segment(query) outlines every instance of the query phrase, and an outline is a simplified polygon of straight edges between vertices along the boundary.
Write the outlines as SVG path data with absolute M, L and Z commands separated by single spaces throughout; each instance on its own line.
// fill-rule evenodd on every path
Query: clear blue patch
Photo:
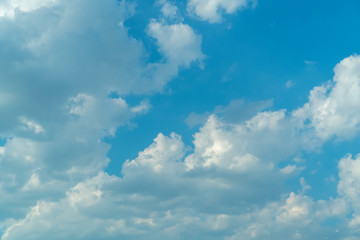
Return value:
M 7 139 L 5 138 L 0 137 L 0 146 L 5 146 L 5 145 L 7 141 Z

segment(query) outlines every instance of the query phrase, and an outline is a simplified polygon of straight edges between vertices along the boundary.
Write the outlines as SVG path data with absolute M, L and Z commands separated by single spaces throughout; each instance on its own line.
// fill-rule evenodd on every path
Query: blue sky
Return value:
M 191 0 L 181 1 L 159 0 L 154 1 L 78 0 L 2 0 L 0 4 L 0 172 L 0 240 L 29 239 L 222 239 L 226 240 L 293 239 L 314 239 L 354 240 L 360 237 L 360 141 L 360 63 L 357 25 L 360 21 L 358 1 L 329 2 L 270 0 Z

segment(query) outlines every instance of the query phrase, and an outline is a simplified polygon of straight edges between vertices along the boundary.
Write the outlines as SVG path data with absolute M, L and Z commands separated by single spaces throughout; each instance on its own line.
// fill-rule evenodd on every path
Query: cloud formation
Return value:
M 342 60 L 334 69 L 335 75 L 332 81 L 329 81 L 320 86 L 316 87 L 310 92 L 309 101 L 300 109 L 294 112 L 294 116 L 304 121 L 308 120 L 312 123 L 308 124 L 315 129 L 316 136 L 324 140 L 328 139 L 334 136 L 340 139 L 350 139 L 358 135 L 360 128 L 360 94 L 360 56 L 354 55 Z
M 307 194 L 309 187 L 303 178 L 299 179 L 301 188 L 288 191 L 283 186 L 289 177 L 297 177 L 304 167 L 304 162 L 294 160 L 301 152 L 319 150 L 323 144 L 335 137 L 340 141 L 352 138 L 359 135 L 360 113 L 360 57 L 355 55 L 343 60 L 336 66 L 334 80 L 311 90 L 308 103 L 292 112 L 285 109 L 263 111 L 271 105 L 270 101 L 251 104 L 248 110 L 241 101 L 234 101 L 227 107 L 216 108 L 194 135 L 193 147 L 186 146 L 179 135 L 173 133 L 167 136 L 159 132 L 152 144 L 139 153 L 137 157 L 124 163 L 121 176 L 112 176 L 104 171 L 110 160 L 107 155 L 110 146 L 102 141 L 105 136 L 114 135 L 118 127 L 128 124 L 134 117 L 146 113 L 151 105 L 145 100 L 131 106 L 124 96 L 134 93 L 140 94 L 158 92 L 181 70 L 201 61 L 205 58 L 201 50 L 202 37 L 191 26 L 177 19 L 169 23 L 167 19 L 152 19 L 148 25 L 146 32 L 154 41 L 163 58 L 160 62 L 148 62 L 142 42 L 129 37 L 124 21 L 134 13 L 134 5 L 126 2 L 106 1 L 20 1 L 8 0 L 0 4 L 0 50 L 2 54 L 0 69 L 2 73 L 0 96 L 0 135 L 7 140 L 0 148 L 0 225 L 2 240 L 33 239 L 221 239 L 351 239 L 359 235 L 359 157 L 346 156 L 339 161 L 338 196 L 317 201 Z M 213 1 L 189 0 L 188 10 L 202 19 L 211 22 L 221 22 L 222 11 L 232 13 L 248 5 L 248 1 Z M 168 19 L 177 14 L 177 7 L 165 2 L 160 11 Z
M 195 15 L 201 19 L 208 22 L 213 23 L 217 23 L 222 21 L 222 17 L 223 13 L 231 14 L 250 5 L 255 2 L 252 0 L 209 0 L 188 0 L 187 7 L 188 12 Z
M 181 23 L 171 25 L 154 20 L 149 24 L 148 29 L 149 35 L 156 39 L 159 49 L 159 50 L 171 65 L 172 64 L 188 67 L 192 62 L 201 61 L 204 57 L 201 50 L 201 36 L 197 35 L 194 31 L 189 25 Z
M 296 193 L 283 194 L 281 186 L 285 178 L 280 169 L 269 161 L 264 161 L 249 153 L 243 156 L 247 149 L 238 147 L 243 138 L 233 138 L 233 129 L 211 116 L 207 123 L 194 137 L 195 150 L 189 154 L 179 135 L 173 134 L 166 136 L 159 134 L 151 145 L 139 154 L 136 159 L 125 162 L 123 166 L 122 177 L 110 176 L 102 171 L 96 176 L 79 183 L 68 191 L 65 197 L 57 201 L 41 201 L 33 208 L 24 219 L 9 225 L 3 237 L 4 240 L 27 238 L 32 239 L 45 239 L 53 235 L 57 239 L 71 238 L 80 239 L 182 239 L 187 238 L 194 239 L 204 237 L 211 239 L 263 239 L 268 237 L 280 239 L 318 238 L 342 239 L 353 234 L 346 225 L 346 217 L 349 212 L 347 196 L 356 201 L 356 196 L 351 196 L 351 188 L 357 186 L 349 186 L 347 178 L 353 178 L 353 175 L 343 172 L 355 168 L 349 164 L 357 163 L 348 157 L 341 160 L 340 165 L 339 198 L 316 201 L 305 194 L 308 187 L 302 178 L 302 188 Z M 343 224 L 334 226 L 325 221 L 334 218 L 344 220 Z M 46 223 L 40 232 L 36 229 Z M 355 221 L 349 219 L 351 225 Z M 61 232 L 60 236 L 54 233 Z
M 35 206 L 38 201 L 51 201 L 64 197 L 66 191 L 78 183 L 101 172 L 109 162 L 107 155 L 110 146 L 102 141 L 104 137 L 115 134 L 117 128 L 129 124 L 135 116 L 146 114 L 151 107 L 149 101 L 141 101 L 129 106 L 124 97 L 130 94 L 150 94 L 162 90 L 166 83 L 176 76 L 179 67 L 187 67 L 201 55 L 201 40 L 188 25 L 180 25 L 170 34 L 189 34 L 190 41 L 180 50 L 187 50 L 190 56 L 183 59 L 166 58 L 166 52 L 164 56 L 165 60 L 157 63 L 149 62 L 142 42 L 131 37 L 123 23 L 134 13 L 135 4 L 124 1 L 45 1 L 11 1 L 2 2 L 0 6 L 0 50 L 1 54 L 0 65 L 1 78 L 0 101 L 0 137 L 6 140 L 0 151 L 0 188 L 1 194 L 0 222 L 12 218 L 18 219 L 24 217 L 30 206 Z M 167 47 L 166 51 L 177 51 Z M 192 56 L 190 50 L 197 50 Z M 163 28 L 168 28 L 164 22 Z M 159 44 L 159 50 L 164 49 Z M 193 42 L 197 46 L 192 48 Z M 162 28 L 157 33 L 161 34 Z

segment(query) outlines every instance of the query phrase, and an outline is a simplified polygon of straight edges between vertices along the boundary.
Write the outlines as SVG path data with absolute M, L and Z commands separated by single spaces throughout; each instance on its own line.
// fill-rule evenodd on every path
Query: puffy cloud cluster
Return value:
M 181 23 L 169 25 L 165 23 L 154 20 L 149 24 L 148 32 L 150 36 L 154 37 L 157 41 L 158 46 L 161 53 L 165 56 L 169 63 L 182 66 L 189 66 L 192 62 L 197 61 L 201 61 L 204 56 L 201 51 L 201 37 L 195 33 L 193 29 L 189 25 Z
M 40 8 L 53 6 L 57 1 L 58 0 L 5 0 L 0 3 L 0 17 L 8 17 L 13 18 L 17 12 L 28 12 L 36 10 Z
M 25 216 L 30 206 L 35 206 L 38 201 L 54 201 L 64 197 L 67 190 L 87 178 L 98 175 L 108 164 L 107 153 L 110 146 L 102 141 L 105 136 L 114 135 L 117 128 L 129 123 L 133 117 L 146 113 L 151 106 L 146 100 L 130 106 L 123 96 L 134 93 L 151 93 L 162 90 L 165 84 L 176 75 L 179 67 L 186 67 L 201 58 L 201 39 L 189 26 L 181 24 L 170 32 L 165 28 L 170 27 L 163 22 L 163 28 L 158 29 L 155 38 L 190 33 L 190 40 L 183 46 L 178 46 L 180 51 L 188 49 L 188 56 L 193 48 L 197 52 L 184 60 L 174 61 L 168 58 L 158 63 L 149 63 L 142 42 L 130 37 L 123 22 L 133 14 L 135 5 L 124 1 L 87 1 L 83 0 L 47 1 L 20 1 L 10 0 L 0 2 L 0 54 L 1 87 L 0 92 L 0 136 L 7 141 L 0 148 L 0 190 L 1 194 L 0 221 L 8 222 L 10 218 L 19 219 Z M 163 53 L 163 42 L 159 40 L 159 51 Z M 166 51 L 174 51 L 169 47 L 165 47 Z
M 159 134 L 152 145 L 139 154 L 135 160 L 124 162 L 122 178 L 111 176 L 101 172 L 96 176 L 85 181 L 79 183 L 68 191 L 65 197 L 58 201 L 40 201 L 28 214 L 25 218 L 9 226 L 2 239 L 19 239 L 25 236 L 29 239 L 43 239 L 54 236 L 54 232 L 63 232 L 54 239 L 72 238 L 77 239 L 115 239 L 120 237 L 128 239 L 162 239 L 169 238 L 178 239 L 208 236 L 216 236 L 229 235 L 234 227 L 233 219 L 249 212 L 249 207 L 257 205 L 262 206 L 270 199 L 279 188 L 270 188 L 279 184 L 279 180 L 273 167 L 259 161 L 251 162 L 251 157 L 236 158 L 236 163 L 243 166 L 234 168 L 226 167 L 226 158 L 223 166 L 199 166 L 188 170 L 187 160 L 183 161 L 186 152 L 186 148 L 178 135 L 174 134 L 168 137 Z M 203 138 L 216 129 L 204 129 L 196 138 Z M 255 185 L 266 186 L 267 192 L 262 189 L 253 189 Z M 188 155 L 188 158 L 204 150 L 196 148 L 193 154 Z M 39 232 L 35 227 L 42 225 L 49 222 Z M 218 155 L 219 159 L 226 156 Z
M 334 68 L 335 74 L 334 79 L 320 86 L 314 88 L 310 93 L 309 102 L 300 109 L 295 112 L 294 115 L 305 122 L 308 120 L 311 122 L 309 126 L 315 129 L 316 136 L 324 140 L 328 139 L 334 136 L 340 139 L 350 139 L 358 135 L 360 128 L 360 69 L 360 56 L 354 55 L 343 60 Z
M 3 240 L 28 239 L 200 239 L 350 239 L 359 235 L 359 158 L 353 159 L 348 155 L 339 161 L 338 197 L 317 201 L 306 195 L 307 184 L 301 179 L 302 190 L 284 194 L 283 185 L 288 176 L 296 176 L 304 167 L 302 162 L 296 161 L 280 169 L 279 163 L 293 158 L 303 150 L 317 149 L 334 135 L 339 139 L 349 139 L 359 134 L 360 57 L 352 56 L 342 61 L 336 66 L 334 80 L 311 91 L 308 103 L 294 111 L 261 111 L 269 106 L 269 101 L 254 106 L 261 112 L 238 111 L 248 117 L 227 116 L 239 103 L 234 102 L 227 108 L 218 108 L 215 112 L 225 117 L 210 115 L 194 137 L 193 149 L 185 146 L 180 136 L 174 133 L 169 136 L 159 134 L 151 145 L 138 154 L 138 158 L 124 162 L 121 177 L 108 175 L 104 170 L 108 163 L 107 152 L 110 146 L 100 140 L 106 136 L 113 135 L 118 127 L 129 123 L 134 116 L 146 113 L 151 106 L 145 101 L 131 107 L 124 98 L 111 96 L 135 93 L 149 93 L 160 90 L 182 68 L 202 60 L 201 37 L 188 25 L 182 22 L 170 23 L 165 19 L 151 20 L 146 31 L 154 39 L 164 59 L 156 63 L 148 63 L 145 59 L 146 53 L 141 42 L 130 37 L 123 23 L 134 11 L 134 6 L 124 1 L 22 1 L 8 0 L 0 3 L 0 53 L 0 69 L 2 73 L 0 96 L 0 136 L 7 139 L 5 145 L 0 147 L 0 227 Z M 247 5 L 248 1 L 211 1 L 189 0 L 188 6 L 189 11 L 210 22 L 221 22 L 221 12 L 232 13 Z M 177 7 L 163 0 L 162 13 L 167 19 L 177 14 Z
M 192 14 L 197 15 L 200 19 L 214 23 L 221 22 L 222 18 L 222 13 L 231 14 L 243 8 L 248 6 L 255 2 L 252 0 L 188 0 L 187 7 L 188 11 Z
M 186 155 L 187 150 L 179 135 L 173 134 L 167 136 L 159 134 L 151 145 L 139 154 L 136 159 L 124 163 L 122 177 L 110 176 L 102 171 L 96 176 L 79 183 L 68 191 L 64 197 L 57 201 L 41 201 L 36 204 L 23 220 L 8 223 L 2 239 L 6 240 L 27 238 L 28 239 L 45 239 L 53 236 L 54 239 L 170 239 L 196 239 L 200 238 L 215 239 L 254 239 L 275 238 L 280 240 L 291 239 L 343 239 L 352 235 L 346 225 L 327 223 L 327 219 L 345 219 L 349 211 L 346 198 L 341 198 L 315 201 L 304 193 L 308 187 L 302 180 L 303 190 L 297 194 L 292 192 L 286 196 L 280 192 L 282 179 L 279 169 L 251 156 L 239 157 L 233 161 L 229 161 L 231 155 L 242 156 L 241 149 L 215 147 L 214 142 L 227 142 L 231 129 L 222 129 L 223 136 L 212 125 L 215 120 L 212 116 L 195 138 L 195 147 L 194 152 Z M 203 162 L 189 169 L 188 162 L 196 157 Z M 210 155 L 218 157 L 216 163 L 206 164 Z M 213 136 L 209 143 L 198 144 L 209 136 Z M 231 167 L 235 161 L 237 167 Z M 343 178 L 342 169 L 339 177 Z
M 3 202 L 7 205 L 15 195 L 8 195 L 8 189 L 15 190 L 18 201 L 23 201 L 20 206 L 35 206 L 21 219 L 21 209 L 15 208 L 19 213 L 18 220 L 8 219 L 15 216 L 15 210 L 2 209 L 4 218 L 2 225 L 5 230 L 2 240 L 19 239 L 46 239 L 51 236 L 55 239 L 170 239 L 262 239 L 266 238 L 287 239 L 349 239 L 358 235 L 358 200 L 357 187 L 358 177 L 357 168 L 358 160 L 347 156 L 339 162 L 338 197 L 316 201 L 305 194 L 309 186 L 301 179 L 302 188 L 296 193 L 283 194 L 283 183 L 289 175 L 294 176 L 304 167 L 302 162 L 296 161 L 281 169 L 278 164 L 282 161 L 291 159 L 304 149 L 309 149 L 309 139 L 315 139 L 319 147 L 326 140 L 317 134 L 313 115 L 309 114 L 305 118 L 298 114 L 307 109 L 313 98 L 301 108 L 291 113 L 284 110 L 259 112 L 248 119 L 234 122 L 211 115 L 194 136 L 194 150 L 188 149 L 177 134 L 166 136 L 159 134 L 151 145 L 139 154 L 137 158 L 124 163 L 121 177 L 111 176 L 103 172 L 108 145 L 98 143 L 99 136 L 111 133 L 111 127 L 104 130 L 103 126 L 117 126 L 122 123 L 116 121 L 119 112 L 136 113 L 145 106 L 130 107 L 121 98 L 109 99 L 106 106 L 114 106 L 114 110 L 110 107 L 101 115 L 105 118 L 97 118 L 95 113 L 104 111 L 104 104 L 86 93 L 68 99 L 64 107 L 68 113 L 68 121 L 61 137 L 70 136 L 80 132 L 84 134 L 73 140 L 65 138 L 55 143 L 30 141 L 13 137 L 0 151 L 1 161 L 8 173 L 2 174 L 4 181 L 13 185 L 2 186 Z M 49 164 L 50 152 L 65 153 L 58 146 L 65 142 L 74 144 L 70 154 L 62 155 L 62 161 Z M 35 133 L 37 123 L 27 119 L 23 123 L 38 136 L 45 133 Z M 22 180 L 17 177 L 21 174 L 12 173 L 9 169 L 21 171 Z M 90 126 L 102 126 L 91 131 L 87 131 Z M 33 196 L 34 191 L 46 197 Z M 60 189 L 68 189 L 62 196 Z M 336 78 L 339 83 L 347 79 Z M 334 76 L 338 76 L 338 71 L 336 66 Z M 337 224 L 330 220 L 336 218 Z M 357 60 L 356 56 L 348 60 Z M 38 144 L 47 144 L 38 148 Z M 349 213 L 355 213 L 349 219 Z M 97 139 L 96 143 L 88 140 Z
M 340 180 L 338 186 L 338 191 L 341 196 L 348 201 L 349 205 L 351 205 L 354 211 L 352 218 L 348 223 L 352 231 L 356 232 L 358 235 L 360 232 L 360 194 L 358 190 L 360 186 L 360 155 L 357 155 L 353 160 L 351 155 L 349 154 L 342 159 L 341 159 L 338 166 L 339 168 L 339 174 Z
M 10 1 L 18 3 L 13 20 L 5 16 L 0 17 L 0 30 L 2 34 L 0 40 L 0 50 L 2 57 L 0 61 L 0 70 L 2 74 L 0 96 L 1 116 L 7 116 L 0 120 L 1 132 L 13 132 L 21 116 L 36 122 L 46 128 L 46 121 L 63 118 L 63 107 L 67 100 L 83 93 L 99 98 L 105 98 L 112 91 L 122 95 L 133 93 L 147 93 L 161 90 L 164 85 L 176 74 L 180 66 L 189 66 L 191 62 L 200 60 L 203 56 L 201 49 L 201 37 L 194 32 L 190 26 L 183 24 L 168 25 L 164 22 L 157 24 L 155 20 L 149 24 L 149 34 L 156 39 L 160 52 L 164 54 L 166 61 L 159 63 L 146 63 L 146 53 L 141 42 L 128 36 L 127 30 L 122 23 L 133 13 L 133 4 L 115 1 L 78 1 L 61 1 L 44 4 L 48 1 Z M 23 6 L 34 6 L 25 11 Z M 166 39 L 171 39 L 170 44 Z

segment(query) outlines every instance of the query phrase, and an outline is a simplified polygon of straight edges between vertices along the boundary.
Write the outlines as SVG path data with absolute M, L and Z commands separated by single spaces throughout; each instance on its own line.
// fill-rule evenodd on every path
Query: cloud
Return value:
M 134 113 L 123 99 L 106 99 L 102 101 L 91 96 L 81 94 L 69 99 L 67 117 L 62 125 L 58 123 L 51 123 L 54 129 L 50 129 L 42 135 L 36 133 L 26 132 L 23 137 L 16 135 L 9 139 L 3 147 L 0 157 L 1 175 L 0 179 L 3 196 L 1 200 L 2 205 L 7 207 L 0 209 L 2 218 L 18 216 L 27 211 L 27 207 L 33 205 L 39 200 L 51 199 L 61 197 L 65 190 L 82 180 L 96 174 L 107 166 L 109 160 L 106 156 L 110 146 L 100 140 L 105 136 L 114 134 L 116 128 L 127 123 L 132 117 L 143 112 Z M 11 203 L 15 197 L 17 202 Z M 52 132 L 50 137 L 47 132 Z
M 174 2 L 163 0 L 158 0 L 156 3 L 161 6 L 161 8 L 160 10 L 162 14 L 162 18 L 163 17 L 167 20 L 175 20 L 178 22 L 182 22 L 183 20 L 178 8 L 175 4 Z
M 290 81 L 287 81 L 285 85 L 287 89 L 292 88 L 295 84 L 292 80 L 288 80 Z
M 339 194 L 336 198 L 316 201 L 304 193 L 309 187 L 302 179 L 299 193 L 285 192 L 283 185 L 288 175 L 294 176 L 302 166 L 301 160 L 281 169 L 278 164 L 293 158 L 303 150 L 316 149 L 333 136 L 346 139 L 358 135 L 359 121 L 359 57 L 353 56 L 343 60 L 336 66 L 334 81 L 312 89 L 309 102 L 294 112 L 264 110 L 270 102 L 252 105 L 257 111 L 244 110 L 242 101 L 234 101 L 227 107 L 218 107 L 194 136 L 193 149 L 186 146 L 179 135 L 174 133 L 167 136 L 160 133 L 151 145 L 139 153 L 137 158 L 126 161 L 123 165 L 121 177 L 109 175 L 103 171 L 109 162 L 107 155 L 110 146 L 101 140 L 106 136 L 113 135 L 118 127 L 128 124 L 135 116 L 146 113 L 151 106 L 145 101 L 129 106 L 124 95 L 135 93 L 152 93 L 161 89 L 181 69 L 205 58 L 201 51 L 201 37 L 189 25 L 182 23 L 169 23 L 162 19 L 150 21 L 147 32 L 154 39 L 163 58 L 160 62 L 150 63 L 146 61 L 146 52 L 141 42 L 130 37 L 123 23 L 133 12 L 133 5 L 114 1 L 65 1 L 61 2 L 31 1 L 8 1 L 1 4 L 0 49 L 4 56 L 0 59 L 1 81 L 0 135 L 7 141 L 0 149 L 0 227 L 3 231 L 2 240 L 21 239 L 215 239 L 297 239 L 342 238 L 356 236 L 358 223 L 357 167 L 358 160 L 347 156 L 339 162 Z M 201 18 L 212 22 L 221 21 L 220 9 L 231 14 L 247 4 L 242 1 L 213 1 L 213 6 L 201 1 L 190 1 L 187 7 Z M 327 220 L 333 218 L 340 219 L 338 232 Z M 110 92 L 116 92 L 117 97 L 109 97 Z M 345 217 L 354 212 L 353 218 Z M 346 203 L 352 203 L 350 210 Z
M 222 18 L 222 13 L 231 14 L 250 5 L 250 4 L 255 2 L 251 0 L 209 0 L 211 1 L 203 0 L 188 0 L 187 7 L 188 12 L 195 15 L 201 19 L 208 22 L 212 23 L 216 23 L 221 22 Z
M 66 196 L 57 201 L 39 201 L 29 212 L 25 218 L 8 224 L 2 240 L 21 239 L 47 239 L 51 236 L 55 239 L 71 238 L 76 239 L 184 239 L 182 238 L 194 239 L 205 237 L 209 239 L 254 239 L 275 238 L 280 240 L 305 238 L 309 239 L 326 238 L 335 240 L 351 236 L 346 225 L 340 224 L 335 226 L 327 222 L 328 219 L 338 219 L 343 222 L 349 212 L 346 200 L 341 197 L 333 199 L 315 201 L 310 197 L 303 194 L 308 187 L 304 180 L 299 179 L 304 188 L 297 193 L 282 194 L 279 190 L 282 172 L 261 160 L 249 155 L 230 160 L 228 153 L 242 155 L 235 149 L 222 149 L 211 143 L 204 144 L 217 152 L 218 162 L 206 164 L 210 154 L 205 154 L 202 147 L 195 143 L 194 153 L 186 154 L 186 148 L 180 137 L 174 133 L 169 136 L 159 134 L 151 145 L 139 154 L 136 159 L 127 161 L 123 166 L 123 177 L 110 176 L 103 172 L 77 184 L 66 192 Z M 187 161 L 195 155 L 204 160 L 189 170 Z M 206 129 L 199 132 L 195 138 L 195 142 L 205 134 Z M 222 138 L 228 138 L 230 130 Z
M 258 113 L 270 107 L 274 104 L 272 100 L 265 101 L 249 102 L 242 99 L 237 99 L 231 101 L 228 106 L 216 106 L 210 114 L 210 112 L 198 113 L 193 112 L 189 114 L 185 121 L 189 127 L 194 127 L 205 123 L 208 118 L 212 113 L 229 122 L 236 123 L 240 123 L 250 119 Z
M 201 45 L 201 37 L 195 33 L 190 26 L 183 24 L 168 25 L 154 21 L 149 24 L 151 36 L 156 37 L 160 52 L 164 54 L 165 61 L 152 63 L 147 62 L 146 52 L 141 42 L 130 37 L 123 22 L 130 17 L 133 12 L 133 5 L 127 2 L 107 1 L 93 1 L 89 3 L 83 0 L 75 1 L 66 0 L 43 5 L 47 1 L 12 1 L 8 4 L 18 3 L 25 6 L 31 3 L 33 7 L 26 11 L 15 11 L 13 19 L 1 16 L 0 29 L 2 33 L 0 40 L 0 50 L 2 54 L 0 69 L 2 73 L 2 88 L 0 92 L 1 106 L 0 114 L 7 117 L 0 120 L 0 131 L 1 135 L 11 134 L 17 126 L 20 117 L 30 119 L 46 129 L 46 122 L 64 120 L 63 104 L 70 98 L 83 93 L 99 98 L 105 98 L 111 92 L 116 92 L 122 96 L 133 93 L 140 94 L 161 91 L 166 83 L 176 76 L 179 67 L 189 67 L 193 61 L 198 61 L 202 58 Z
M 351 155 L 349 154 L 342 158 L 339 162 L 338 166 L 339 170 L 339 176 L 340 178 L 337 189 L 340 196 L 347 200 L 349 204 L 354 210 L 353 217 L 349 220 L 348 224 L 352 232 L 359 234 L 360 232 L 360 195 L 357 189 L 360 187 L 360 174 L 359 170 L 360 164 L 360 155 L 357 155 L 354 160 Z
M 190 34 L 190 41 L 181 50 L 187 49 L 183 60 L 180 55 L 175 61 L 173 58 L 156 63 L 149 63 L 142 42 L 129 37 L 127 30 L 123 23 L 134 13 L 134 4 L 123 1 L 66 1 L 2 1 L 0 8 L 0 32 L 0 51 L 2 55 L 0 61 L 1 80 L 0 99 L 0 137 L 6 140 L 0 150 L 0 189 L 1 195 L 0 222 L 8 222 L 10 218 L 19 219 L 25 216 L 30 206 L 34 206 L 39 202 L 55 202 L 64 197 L 66 191 L 78 183 L 95 176 L 105 168 L 110 161 L 107 156 L 110 145 L 101 141 L 104 137 L 115 134 L 117 128 L 129 124 L 135 116 L 144 114 L 150 109 L 150 103 L 141 100 L 138 104 L 129 105 L 124 96 L 131 94 L 150 94 L 162 90 L 165 84 L 177 74 L 179 66 L 188 67 L 196 58 L 190 57 L 192 38 L 199 39 L 188 25 L 180 25 L 180 34 Z M 196 51 L 200 51 L 201 41 L 196 41 Z M 111 97 L 111 93 L 115 93 L 116 97 Z M 174 34 L 179 34 L 176 29 Z
M 343 218 L 346 212 L 346 205 L 344 201 L 340 199 L 324 201 L 325 200 L 315 201 L 306 195 L 291 193 L 279 201 L 271 203 L 266 206 L 243 217 L 243 225 L 239 224 L 239 228 L 233 236 L 224 238 L 228 240 L 243 239 L 261 239 L 272 238 L 281 240 L 292 239 L 341 239 L 348 234 L 346 228 L 342 229 L 326 224 L 326 219 L 333 217 Z
M 194 136 L 194 149 L 190 150 L 185 146 L 180 136 L 173 133 L 169 136 L 159 134 L 151 145 L 139 154 L 136 159 L 125 161 L 122 170 L 122 177 L 110 176 L 102 171 L 103 166 L 89 168 L 95 171 L 84 180 L 79 179 L 74 187 L 69 187 L 65 195 L 56 199 L 47 198 L 37 202 L 27 216 L 17 221 L 3 223 L 6 230 L 2 240 L 21 239 L 46 239 L 53 235 L 57 239 L 71 238 L 76 239 L 184 239 L 196 239 L 204 236 L 210 239 L 254 239 L 275 238 L 280 240 L 305 238 L 310 239 L 326 238 L 331 239 L 345 239 L 356 235 L 357 215 L 350 219 L 346 217 L 352 211 L 347 203 L 352 202 L 352 208 L 357 214 L 356 175 L 356 165 L 358 160 L 353 160 L 348 156 L 339 161 L 339 197 L 316 201 L 304 193 L 311 187 L 300 177 L 301 188 L 297 194 L 293 192 L 284 195 L 282 186 L 288 175 L 295 175 L 304 163 L 297 161 L 284 168 L 279 168 L 277 163 L 296 156 L 308 142 L 301 140 L 303 134 L 298 131 L 297 119 L 291 114 L 287 115 L 285 110 L 260 112 L 246 120 L 235 123 L 224 120 L 212 115 Z M 92 107 L 97 105 L 92 97 L 81 94 L 69 100 L 67 110 L 78 119 L 91 119 Z M 30 171 L 23 180 L 24 191 L 35 188 L 41 188 L 41 171 Z M 33 164 L 39 153 L 33 150 L 39 149 L 24 141 L 15 144 L 22 144 L 28 160 L 28 164 Z M 125 102 L 115 98 L 116 103 L 126 107 Z M 328 219 L 336 219 L 341 223 L 334 225 Z M 7 142 L 8 148 L 13 141 L 20 141 L 16 139 Z M 9 153 L 5 146 L 5 155 Z M 18 161 L 23 161 L 21 155 Z M 78 166 L 83 166 L 87 160 Z M 39 226 L 43 226 L 39 232 Z
M 156 39 L 157 44 L 160 52 L 164 55 L 167 61 L 171 64 L 179 65 L 180 66 L 189 67 L 192 62 L 201 62 L 204 56 L 201 50 L 201 44 L 202 40 L 201 36 L 195 33 L 195 32 L 189 25 L 181 23 L 168 25 L 169 24 L 152 20 L 148 27 L 148 31 L 149 35 Z
M 99 98 L 95 95 L 80 93 L 68 98 L 62 107 L 66 113 L 66 122 L 59 127 L 55 138 L 45 141 L 16 137 L 10 138 L 1 150 L 0 162 L 3 168 L 1 189 L 2 195 L 2 216 L 3 240 L 20 239 L 48 239 L 51 235 L 55 239 L 71 238 L 76 239 L 196 239 L 205 237 L 209 239 L 261 239 L 268 238 L 285 239 L 314 238 L 343 239 L 356 236 L 358 223 L 356 185 L 356 161 L 347 156 L 339 162 L 339 196 L 317 201 L 304 194 L 311 187 L 300 177 L 301 188 L 297 192 L 284 193 L 283 184 L 289 176 L 295 177 L 303 167 L 304 161 L 295 161 L 283 168 L 279 168 L 279 163 L 292 159 L 304 150 L 319 149 L 326 139 L 319 137 L 315 127 L 308 127 L 299 113 L 304 107 L 289 113 L 285 110 L 254 112 L 241 121 L 230 121 L 212 114 L 194 136 L 193 149 L 186 147 L 180 136 L 174 133 L 169 136 L 159 134 L 151 145 L 139 153 L 137 158 L 124 162 L 122 170 L 122 177 L 110 176 L 102 171 L 108 162 L 106 156 L 109 146 L 98 140 L 105 135 L 111 134 L 114 127 L 124 124 L 136 113 L 133 109 L 147 109 L 146 105 L 130 107 L 122 98 Z M 340 224 L 328 223 L 329 219 L 336 219 Z M 218 111 L 226 113 L 226 106 Z M 9 205 L 16 195 L 17 201 Z M 243 106 L 241 102 L 231 106 Z M 48 129 L 44 124 L 44 131 L 48 134 Z M 354 217 L 347 218 L 354 211 Z M 34 137 L 42 137 L 30 132 Z M 17 217 L 10 222 L 9 217 Z M 34 206 L 29 212 L 29 206 Z
M 285 168 L 280 169 L 280 172 L 284 174 L 290 174 L 294 173 L 297 169 L 296 165 L 288 165 L 284 167 Z
M 124 163 L 122 178 L 111 176 L 101 172 L 97 175 L 79 183 L 74 187 L 68 190 L 65 197 L 57 201 L 39 201 L 24 218 L 10 225 L 3 236 L 2 240 L 19 239 L 27 236 L 27 239 L 45 239 L 51 235 L 56 239 L 72 238 L 77 239 L 115 239 L 121 237 L 127 239 L 163 239 L 168 237 L 181 240 L 183 236 L 201 236 L 213 233 L 217 234 L 228 229 L 228 222 L 233 214 L 243 214 L 256 201 L 265 203 L 267 198 L 277 189 L 271 189 L 270 185 L 278 182 L 273 168 L 249 155 L 234 159 L 235 166 L 231 167 L 224 166 L 227 160 L 223 159 L 224 165 L 202 166 L 189 170 L 187 166 L 187 160 L 183 161 L 186 149 L 179 135 L 171 134 L 168 138 L 160 133 L 152 144 L 138 155 L 136 159 Z M 268 185 L 268 191 L 252 188 L 257 184 Z M 47 223 L 38 231 L 39 226 Z M 196 146 L 195 152 L 199 151 Z
M 57 1 L 58 0 L 4 0 L 0 5 L 0 17 L 3 17 L 14 18 L 18 11 L 19 12 L 30 12 L 45 7 L 49 7 L 54 5 Z
M 285 128 L 286 120 L 284 111 L 279 111 L 275 112 L 265 112 L 259 113 L 249 120 L 239 124 L 224 123 L 213 115 L 212 115 L 198 133 L 194 135 L 194 143 L 196 150 L 193 155 L 190 156 L 185 160 L 189 168 L 197 166 L 210 166 L 214 165 L 220 167 L 226 167 L 235 166 L 250 157 L 255 158 L 248 162 L 253 164 L 258 158 L 268 163 L 275 163 L 285 159 L 296 152 L 298 143 L 288 135 L 288 129 Z M 284 143 L 287 147 L 281 146 L 278 143 Z M 281 147 L 281 151 L 275 150 Z
M 360 64 L 360 56 L 354 55 L 342 60 L 334 69 L 335 75 L 332 81 L 329 81 L 320 86 L 313 88 L 310 93 L 309 100 L 303 107 L 294 112 L 295 117 L 302 120 L 305 123 L 308 119 L 310 122 L 307 126 L 315 128 L 316 136 L 324 140 L 328 139 L 335 136 L 339 139 L 350 139 L 354 137 L 359 133 L 360 127 L 360 74 L 359 70 Z

